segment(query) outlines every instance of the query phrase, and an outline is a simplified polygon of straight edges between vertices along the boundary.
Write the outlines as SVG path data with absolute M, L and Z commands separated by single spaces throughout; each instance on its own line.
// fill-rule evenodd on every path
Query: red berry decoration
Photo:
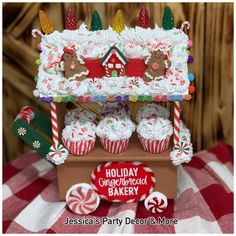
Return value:
M 193 85 L 190 85 L 189 88 L 189 92 L 190 94 L 194 93 L 196 89 L 195 88 Z
M 148 28 L 149 26 L 149 16 L 147 10 L 145 6 L 142 6 L 142 7 L 139 14 L 138 22 L 138 26 L 144 28 Z
M 72 8 L 69 8 L 66 15 L 65 25 L 65 29 L 70 30 L 76 30 L 77 28 L 76 16 L 75 16 L 73 11 Z

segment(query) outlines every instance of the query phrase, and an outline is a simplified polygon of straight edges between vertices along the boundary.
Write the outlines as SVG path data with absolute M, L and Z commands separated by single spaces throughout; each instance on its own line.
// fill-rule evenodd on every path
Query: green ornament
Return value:
M 162 26 L 164 30 L 170 30 L 174 28 L 174 20 L 171 10 L 169 6 L 166 6 L 165 9 L 162 22 Z
M 34 81 L 37 82 L 38 80 L 38 76 L 37 74 L 34 78 Z
M 93 31 L 101 30 L 103 29 L 102 26 L 101 17 L 100 19 L 99 13 L 95 10 L 92 15 L 91 25 L 90 30 Z

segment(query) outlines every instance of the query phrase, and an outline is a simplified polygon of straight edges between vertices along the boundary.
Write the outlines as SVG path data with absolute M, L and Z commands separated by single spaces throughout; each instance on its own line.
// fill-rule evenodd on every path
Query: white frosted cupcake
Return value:
M 100 107 L 99 111 L 100 115 L 100 119 L 102 119 L 107 116 L 114 116 L 112 117 L 121 116 L 126 116 L 130 117 L 130 111 L 126 103 L 122 102 L 106 102 Z
M 168 119 L 170 115 L 170 112 L 164 107 L 158 104 L 153 103 L 145 105 L 139 109 L 137 113 L 136 118 L 137 123 L 138 123 L 143 119 L 147 119 L 160 117 L 166 119 Z
M 144 119 L 140 121 L 137 127 L 137 131 L 139 139 L 145 151 L 151 153 L 159 153 L 164 151 L 168 148 L 170 137 L 173 133 L 173 128 L 171 123 L 168 119 L 160 118 L 152 118 L 150 119 Z
M 65 118 L 65 125 L 67 125 L 74 121 L 82 120 L 86 120 L 91 122 L 94 123 L 96 119 L 96 114 L 93 112 L 89 110 L 86 110 L 79 108 L 72 110 L 66 113 Z
M 131 138 L 132 133 L 134 130 L 132 126 L 129 123 L 133 121 L 123 120 L 117 117 L 116 118 L 110 117 L 106 117 L 102 120 L 101 120 L 96 128 L 96 133 L 100 140 L 105 150 L 111 153 L 116 154 L 126 151 L 126 150 L 128 146 L 130 136 Z
M 62 140 L 64 144 L 70 153 L 74 155 L 79 155 L 79 156 L 88 154 L 88 153 L 94 149 L 95 144 L 96 136 L 95 132 L 96 128 L 95 124 L 85 120 L 78 120 L 80 121 L 75 121 L 71 123 L 64 128 L 62 132 Z

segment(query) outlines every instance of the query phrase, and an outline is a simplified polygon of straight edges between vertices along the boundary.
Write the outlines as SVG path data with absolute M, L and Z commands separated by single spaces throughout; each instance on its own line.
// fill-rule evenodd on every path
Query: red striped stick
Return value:
M 174 104 L 174 145 L 178 143 L 179 142 L 179 138 L 180 124 L 180 111 L 181 111 L 180 107 L 180 103 L 179 101 L 175 101 Z
M 52 130 L 53 138 L 53 143 L 55 144 L 59 143 L 58 127 L 57 112 L 55 103 L 51 102 L 53 103 L 50 103 L 51 117 Z

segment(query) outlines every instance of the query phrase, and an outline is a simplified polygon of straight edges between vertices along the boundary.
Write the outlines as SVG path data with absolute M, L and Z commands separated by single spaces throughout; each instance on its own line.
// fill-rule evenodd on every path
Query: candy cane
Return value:
M 52 129 L 53 139 L 53 143 L 56 144 L 59 142 L 58 127 L 57 112 L 55 103 L 50 103 L 51 119 Z
M 34 38 L 38 37 L 36 36 L 36 32 L 42 39 L 44 36 L 41 31 L 37 29 L 33 29 L 31 32 L 31 33 Z
M 182 23 L 180 29 L 182 32 L 186 26 L 187 31 L 188 30 L 190 30 L 191 26 L 190 22 L 186 21 Z
M 179 137 L 180 125 L 180 103 L 179 101 L 175 101 L 174 104 L 174 142 L 175 146 L 179 141 Z

